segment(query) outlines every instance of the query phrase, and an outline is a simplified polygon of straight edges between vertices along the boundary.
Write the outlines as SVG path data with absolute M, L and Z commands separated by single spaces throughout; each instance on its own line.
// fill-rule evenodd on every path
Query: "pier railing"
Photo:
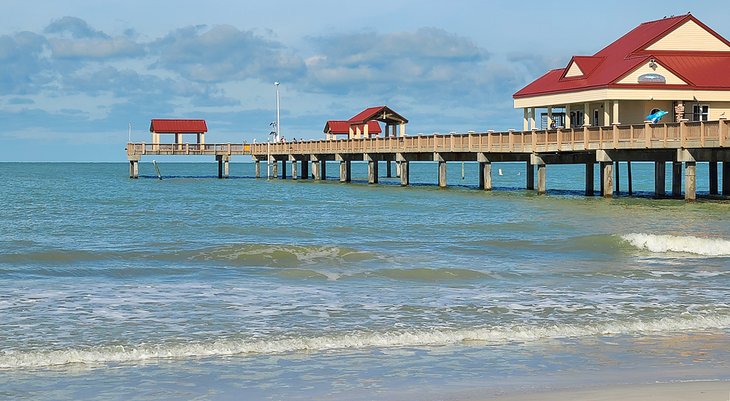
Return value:
M 565 129 L 472 133 L 464 134 L 428 135 L 340 140 L 321 140 L 285 143 L 260 143 L 251 145 L 251 153 L 257 155 L 314 154 L 383 153 L 470 152 L 501 153 L 568 152 L 591 150 L 709 148 L 721 148 L 730 145 L 730 123 L 723 119 L 718 121 L 631 125 L 615 125 L 607 127 L 589 127 Z
M 169 144 L 150 144 L 144 143 L 127 143 L 127 152 L 128 156 L 156 155 L 225 155 L 229 156 L 234 155 L 247 155 L 251 154 L 251 144 L 236 144 L 232 143 L 220 144 L 195 144 L 191 143 Z
M 567 152 L 594 150 L 639 149 L 726 148 L 730 142 L 730 123 L 724 119 L 714 121 L 632 125 L 615 125 L 607 127 L 589 127 L 565 129 L 474 133 L 461 134 L 427 135 L 340 140 L 319 140 L 279 143 L 229 144 L 162 144 L 128 143 L 127 152 L 130 158 L 146 155 L 251 155 L 264 156 L 333 154 L 382 153 L 428 153 L 459 152 L 514 153 Z

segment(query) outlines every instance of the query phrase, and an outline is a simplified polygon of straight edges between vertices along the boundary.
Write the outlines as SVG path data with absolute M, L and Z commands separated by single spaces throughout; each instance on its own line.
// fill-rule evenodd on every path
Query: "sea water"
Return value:
M 548 194 L 542 197 L 524 189 L 524 164 L 494 164 L 494 192 L 476 189 L 477 165 L 449 164 L 449 189 L 437 188 L 435 163 L 412 163 L 410 188 L 399 187 L 399 179 L 382 177 L 380 185 L 368 185 L 365 164 L 353 163 L 353 184 L 337 183 L 335 163 L 328 165 L 329 181 L 253 179 L 253 163 L 233 163 L 230 179 L 217 180 L 215 162 L 187 163 L 159 162 L 163 180 L 158 180 L 151 163 L 142 161 L 139 180 L 129 180 L 127 163 L 93 164 L 1 163 L 0 218 L 0 400 L 110 400 L 469 399 L 507 392 L 618 383 L 730 379 L 730 204 L 720 201 L 685 202 L 681 200 L 653 199 L 653 164 L 633 164 L 635 198 L 584 197 L 582 166 L 548 166 Z M 698 173 L 700 194 L 707 184 Z

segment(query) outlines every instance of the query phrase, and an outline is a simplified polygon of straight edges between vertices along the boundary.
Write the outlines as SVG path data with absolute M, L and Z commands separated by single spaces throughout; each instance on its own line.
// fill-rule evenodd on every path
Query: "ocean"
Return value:
M 512 392 L 599 385 L 730 379 L 730 204 L 719 199 L 689 203 L 674 199 L 652 199 L 653 164 L 633 164 L 635 197 L 583 197 L 583 166 L 548 166 L 548 195 L 540 196 L 524 189 L 524 165 L 494 163 L 494 191 L 479 191 L 475 163 L 449 163 L 448 189 L 437 188 L 435 163 L 411 163 L 411 187 L 400 187 L 398 178 L 381 178 L 379 185 L 367 185 L 366 165 L 353 163 L 353 184 L 338 183 L 336 164 L 328 166 L 329 181 L 253 179 L 253 163 L 231 163 L 231 179 L 216 179 L 216 162 L 177 163 L 171 159 L 158 161 L 163 179 L 159 181 L 149 159 L 140 162 L 140 179 L 129 179 L 127 163 L 0 163 L 3 184 L 0 195 L 0 400 L 465 400 Z M 706 172 L 698 165 L 698 194 L 707 193 Z

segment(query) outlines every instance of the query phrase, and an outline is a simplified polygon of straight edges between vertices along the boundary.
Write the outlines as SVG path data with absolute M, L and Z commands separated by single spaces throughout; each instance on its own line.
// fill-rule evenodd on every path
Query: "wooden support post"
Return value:
M 286 159 L 281 161 L 281 179 L 286 179 L 287 177 L 287 163 Z
M 711 161 L 708 163 L 709 169 L 709 195 L 718 195 L 718 163 L 715 161 Z
M 322 180 L 326 180 L 327 178 L 327 171 L 326 166 L 327 168 L 327 164 L 326 160 L 322 159 L 319 161 L 320 179 Z
M 309 179 L 310 178 L 309 169 L 309 164 L 307 160 L 306 159 L 301 161 L 301 166 L 300 170 L 301 170 L 300 174 L 300 178 L 303 180 Z
M 540 196 L 540 194 L 545 194 L 546 192 L 546 164 L 538 164 L 537 167 L 537 192 Z
M 225 155 L 216 155 L 216 159 L 218 163 L 218 178 L 220 179 L 224 178 L 228 178 L 229 174 L 229 157 Z
M 129 164 L 130 162 L 129 168 L 130 178 L 134 179 L 138 179 L 139 174 L 139 170 L 138 163 L 139 165 L 139 160 L 129 160 Z
M 632 174 L 631 161 L 629 161 L 631 160 L 627 161 L 627 167 L 628 195 L 632 197 L 633 193 Z
M 603 189 L 602 194 L 604 198 L 608 198 L 612 197 L 614 192 L 613 179 L 613 171 L 612 173 L 613 166 L 613 162 L 610 161 L 606 162 L 601 162 L 603 174 L 602 180 L 604 185 L 602 185 Z
M 722 166 L 722 196 L 730 196 L 730 161 L 723 161 Z
M 666 179 L 666 162 L 662 160 L 663 161 L 655 161 L 655 197 L 664 197 L 666 194 L 666 187 L 665 183 Z
M 585 163 L 585 196 L 594 196 L 594 162 L 590 161 Z
M 402 161 L 396 161 L 396 177 L 401 177 L 402 173 L 401 168 L 402 167 L 401 165 Z
M 529 160 L 526 164 L 526 189 L 529 190 L 534 190 L 535 188 L 535 172 L 534 167 Z
M 351 182 L 351 161 L 349 160 L 344 160 L 340 161 L 340 182 Z
M 614 173 L 615 177 L 614 182 L 616 196 L 620 194 L 620 168 L 619 164 L 620 162 L 618 160 L 614 162 L 614 169 L 615 169 Z
M 409 184 L 409 162 L 407 161 L 401 161 L 397 163 L 398 167 L 399 165 L 401 186 L 408 186 Z
M 297 161 L 296 159 L 292 159 L 291 161 L 291 165 L 292 179 L 296 180 L 298 177 L 297 165 Z
M 479 162 L 479 188 L 488 191 L 492 191 L 492 168 L 490 162 Z
M 392 169 L 391 162 L 392 161 L 388 160 L 384 163 L 386 163 L 386 176 L 387 178 L 391 178 L 392 176 Z
M 677 198 L 681 196 L 682 180 L 682 162 L 672 162 L 672 197 L 677 197 Z
M 368 183 L 371 184 L 377 184 L 378 182 L 378 160 L 374 160 L 370 158 L 369 157 L 368 164 Z
M 446 187 L 447 185 L 447 166 L 446 161 L 442 160 L 438 162 L 438 186 L 442 188 Z
M 275 159 L 271 159 L 272 173 L 272 177 L 274 178 L 278 178 L 278 161 Z
M 691 202 L 696 200 L 696 162 L 692 161 L 693 162 L 687 161 L 685 164 L 685 201 Z
M 320 164 L 317 160 L 313 159 L 311 164 L 313 177 L 316 180 L 321 180 L 321 171 Z
M 255 162 L 255 178 L 260 178 L 261 176 L 261 165 L 260 160 L 257 159 Z

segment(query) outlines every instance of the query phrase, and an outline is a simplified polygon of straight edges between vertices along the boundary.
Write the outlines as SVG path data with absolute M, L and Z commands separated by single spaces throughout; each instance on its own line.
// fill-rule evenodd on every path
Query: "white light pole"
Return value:
M 280 140 L 280 106 L 279 87 L 280 83 L 278 82 L 274 82 L 275 87 L 276 91 L 276 131 L 275 142 L 279 142 Z

